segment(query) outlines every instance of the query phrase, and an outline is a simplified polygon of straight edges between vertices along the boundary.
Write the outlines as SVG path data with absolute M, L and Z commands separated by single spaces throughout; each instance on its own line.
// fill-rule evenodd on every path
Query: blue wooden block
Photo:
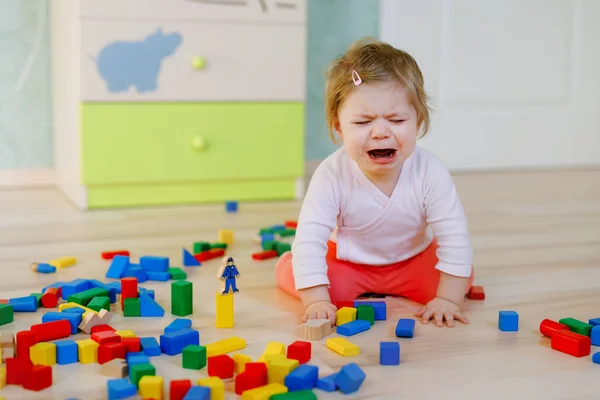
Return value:
M 150 360 L 148 356 L 142 353 L 142 355 L 138 355 L 129 357 L 127 359 L 128 366 L 129 365 L 141 364 L 150 363 Z
M 116 288 L 113 287 L 109 285 L 98 280 L 92 279 L 94 280 L 90 280 L 90 287 L 93 288 L 101 288 L 107 290 L 109 294 L 110 303 L 112 304 L 116 302 L 116 296 L 117 292 Z
M 294 370 L 285 377 L 284 382 L 285 386 L 288 387 L 289 391 L 294 391 L 309 390 L 313 388 L 317 385 L 318 375 L 318 367 L 313 365 L 303 364 L 294 369 Z
M 153 299 L 155 299 L 155 290 L 151 290 L 140 287 L 139 286 L 138 291 L 139 295 L 146 294 Z
M 358 305 L 371 305 L 374 309 L 374 320 L 387 320 L 387 307 L 385 301 L 372 301 L 354 300 L 354 308 Z
M 187 267 L 190 266 L 201 266 L 201 263 L 195 259 L 195 258 L 189 251 L 184 248 L 183 247 L 182 254 L 182 261 L 183 265 Z
M 338 374 L 339 373 L 335 373 L 319 379 L 318 380 L 316 386 L 319 389 L 328 392 L 333 392 L 337 390 L 337 387 L 335 383 L 335 380 Z
M 397 337 L 411 338 L 414 336 L 415 324 L 415 319 L 409 319 L 401 318 L 398 322 L 395 331 Z
M 117 294 L 121 294 L 121 285 L 120 281 L 114 281 L 116 282 L 112 282 L 108 283 L 108 286 L 113 287 L 115 290 Z
M 338 334 L 346 336 L 352 336 L 359 333 L 366 331 L 370 329 L 371 325 L 369 321 L 361 320 L 356 320 L 337 326 L 336 331 Z
M 107 381 L 107 385 L 108 397 L 109 400 L 116 400 L 125 399 L 136 395 L 138 390 L 134 384 L 130 382 L 128 378 L 122 378 L 120 379 L 111 379 Z
M 123 277 L 124 272 L 129 265 L 130 261 L 130 256 L 116 255 L 112 260 L 108 270 L 107 269 L 106 278 L 119 279 Z
M 168 333 L 175 332 L 180 330 L 187 329 L 191 328 L 192 324 L 192 323 L 191 319 L 179 318 L 177 318 L 164 328 L 164 333 Z
M 70 364 L 78 362 L 78 348 L 77 343 L 73 340 L 61 340 L 53 343 L 56 345 L 56 360 L 57 364 L 62 365 Z
M 76 279 L 72 281 L 67 283 L 62 286 L 62 299 L 67 300 L 69 296 L 78 293 L 85 291 L 91 288 L 90 281 L 87 279 Z
M 600 364 L 600 352 L 595 352 L 597 353 L 594 353 L 592 357 L 592 361 L 595 363 Z
M 263 233 L 261 236 L 261 244 L 262 246 L 265 242 L 277 240 L 274 234 L 272 233 Z
M 43 293 L 49 288 L 59 288 L 67 282 L 57 281 L 59 282 L 55 282 L 42 288 L 42 293 Z
M 174 332 L 167 333 L 160 336 L 160 343 L 161 349 L 164 354 L 171 355 L 181 354 L 186 346 L 191 345 L 200 345 L 200 337 L 198 331 L 191 329 L 185 329 Z
M 209 387 L 201 386 L 192 386 L 187 392 L 183 399 L 184 400 L 210 400 L 211 394 L 210 388 Z
M 168 272 L 170 264 L 170 259 L 167 257 L 155 256 L 151 256 L 148 255 L 140 257 L 140 263 L 141 267 L 147 271 L 162 272 Z
M 591 341 L 591 345 L 598 346 L 600 346 L 600 325 L 596 325 L 592 327 L 590 335 Z
M 148 277 L 147 273 L 141 266 L 132 264 L 123 272 L 123 277 L 133 277 L 137 278 L 139 284 L 147 281 Z
M 47 274 L 56 272 L 56 267 L 53 266 L 48 264 L 42 263 L 38 263 L 35 268 L 35 271 L 39 273 L 45 273 Z
M 157 341 L 156 338 L 152 337 L 145 337 L 140 339 L 140 344 L 144 354 L 148 356 L 159 356 L 162 354 L 160 346 Z
M 227 201 L 225 204 L 226 212 L 231 213 L 237 212 L 238 210 L 238 202 L 236 201 Z
M 347 394 L 353 393 L 359 390 L 366 377 L 366 375 L 360 367 L 355 363 L 351 363 L 343 366 L 340 370 L 335 380 L 335 383 L 342 393 Z
M 171 278 L 171 274 L 168 272 L 150 271 L 146 271 L 148 279 L 148 280 L 153 281 L 169 281 Z
M 129 364 L 130 360 L 130 358 L 134 357 L 143 356 L 145 355 L 144 352 L 129 352 L 131 353 L 127 353 L 125 357 L 126 362 Z M 150 363 L 149 361 L 146 362 Z
M 142 317 L 160 317 L 164 316 L 164 310 L 162 306 L 161 306 L 152 298 L 146 293 L 139 294 L 140 304 L 140 313 Z
M 288 229 L 284 226 L 286 225 L 278 224 L 270 227 L 271 230 L 276 232 L 278 231 L 282 231 Z
M 501 331 L 518 331 L 519 315 L 514 311 L 499 311 L 498 326 Z
M 595 318 L 593 319 L 589 319 L 589 324 L 594 326 L 599 325 L 600 325 L 600 318 Z
M 78 334 L 78 327 L 81 323 L 82 319 L 82 314 L 75 312 L 46 312 L 42 317 L 42 323 L 60 320 L 68 320 L 71 326 L 71 334 Z
M 86 311 L 85 309 L 77 307 L 73 307 L 71 308 L 67 308 L 62 310 L 61 312 L 64 313 L 69 313 L 83 315 Z
M 37 297 L 33 296 L 24 296 L 26 297 L 21 297 L 9 299 L 8 304 L 13 307 L 13 312 L 36 312 L 38 307 L 38 301 Z
M 380 342 L 380 365 L 400 365 L 400 344 L 397 342 Z

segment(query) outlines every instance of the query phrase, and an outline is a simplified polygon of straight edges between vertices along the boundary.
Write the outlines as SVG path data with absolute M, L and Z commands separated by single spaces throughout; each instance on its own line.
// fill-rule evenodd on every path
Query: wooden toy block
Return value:
M 58 310 L 60 311 L 64 311 L 65 309 L 72 308 L 74 307 L 82 309 L 86 311 L 81 315 L 84 319 L 88 314 L 92 313 L 98 315 L 99 312 L 96 311 L 81 305 L 71 302 L 66 302 L 68 303 L 63 303 L 59 305 Z
M 79 331 L 79 326 L 82 322 L 82 314 L 70 312 L 47 312 L 42 317 L 42 323 L 44 324 L 59 321 L 66 321 L 68 322 L 70 334 L 77 334 Z M 64 322 L 59 323 L 64 325 Z M 44 334 L 41 331 L 40 334 Z
M 67 256 L 65 257 L 61 257 L 61 258 L 49 261 L 48 264 L 60 269 L 70 266 L 75 265 L 77 262 L 77 258 L 71 256 Z
M 284 384 L 286 377 L 299 366 L 299 362 L 296 360 L 286 358 L 285 355 L 278 354 L 274 355 L 269 355 L 266 360 L 268 376 L 268 383 L 277 383 Z
M 139 302 L 140 300 L 140 312 L 142 317 L 163 317 L 165 313 L 164 308 L 153 299 L 150 295 L 145 292 L 140 293 Z
M 518 331 L 519 319 L 518 313 L 514 311 L 499 311 L 498 328 L 502 331 Z
M 78 354 L 79 362 L 83 364 L 96 363 L 97 361 L 97 355 L 99 344 L 90 339 L 85 339 L 76 341 L 78 348 Z
M 207 361 L 208 365 L 208 376 L 216 376 L 222 379 L 226 379 L 234 377 L 234 361 L 230 356 L 226 355 L 217 355 L 219 356 L 208 357 Z
M 590 337 L 571 331 L 562 329 L 564 330 L 558 330 L 554 332 L 551 338 L 551 348 L 558 351 L 577 357 L 583 357 L 589 355 L 591 351 L 591 342 Z
M 124 301 L 124 307 L 123 316 L 126 317 L 140 317 L 141 315 L 141 310 L 140 299 L 138 298 L 125 298 Z
M 123 256 L 130 256 L 130 252 L 127 250 L 114 250 L 110 251 L 105 251 L 101 253 L 101 258 L 107 260 L 111 260 L 116 256 L 118 255 Z
M 355 320 L 342 325 L 338 325 L 336 331 L 339 335 L 348 336 L 352 336 L 365 331 L 369 330 L 371 326 L 370 322 L 365 320 Z
M 4 388 L 6 385 L 6 367 L 2 366 L 0 366 L 0 390 Z
M 114 255 L 113 258 L 105 276 L 107 278 L 117 279 L 121 279 L 125 271 L 130 265 L 130 257 L 123 255 Z
M 412 338 L 414 335 L 415 326 L 416 324 L 414 319 L 409 319 L 401 318 L 398 322 L 395 329 L 395 333 L 397 337 Z
M 15 344 L 15 340 L 14 333 L 11 331 L 1 331 L 0 334 L 0 347 L 3 348 L 11 347 L 14 348 Z
M 279 253 L 277 251 L 277 246 L 280 242 L 278 240 L 273 238 L 274 236 L 272 235 L 268 237 L 264 235 L 260 243 L 262 247 L 263 251 L 275 251 L 279 257 Z
M 127 338 L 133 338 L 137 337 L 135 333 L 131 330 L 118 330 L 114 332 L 122 338 L 120 339 Z
M 182 262 L 183 266 L 187 267 L 194 266 L 201 266 L 201 263 L 196 259 L 194 255 L 190 253 L 187 249 L 183 248 L 182 251 Z
M 171 276 L 169 272 L 167 271 L 146 271 L 148 280 L 153 281 L 160 281 L 165 282 L 170 280 Z
M 149 363 L 144 364 L 134 364 L 129 367 L 129 378 L 133 384 L 139 387 L 139 382 L 143 376 L 155 376 L 156 372 L 155 367 Z
M 246 348 L 246 341 L 242 338 L 233 336 L 235 337 L 232 337 L 215 342 L 206 345 L 207 357 L 210 357 L 224 354 L 240 350 Z
M 467 297 L 472 300 L 484 300 L 485 298 L 485 294 L 483 286 L 472 286 L 469 291 Z
M 137 387 L 131 383 L 128 379 L 125 378 L 113 379 L 107 381 L 108 400 L 117 399 L 124 399 L 132 397 L 136 395 L 138 391 Z
M 291 251 L 291 245 L 288 243 L 286 243 L 278 242 L 275 247 L 276 252 L 277 250 L 278 256 L 280 256 L 287 252 Z
M 178 380 L 170 380 L 169 400 L 182 400 L 190 389 L 192 387 L 192 383 L 190 379 L 182 379 Z
M 109 305 L 108 311 L 110 311 L 110 304 L 116 303 L 117 297 L 117 291 L 121 292 L 120 291 L 120 287 L 112 286 L 112 284 L 107 284 L 95 279 L 89 280 L 91 288 L 99 288 L 104 289 L 108 291 Z M 114 282 L 112 283 L 118 284 L 118 282 Z M 89 309 L 89 302 L 88 307 Z
M 125 299 L 130 298 L 138 298 L 138 279 L 134 277 L 127 277 L 121 279 L 121 305 L 122 311 L 124 308 L 124 303 Z
M 270 383 L 270 384 L 245 391 L 242 395 L 242 400 L 268 400 L 273 396 L 282 393 L 287 393 L 289 389 L 282 384 L 278 383 Z
M 128 353 L 131 352 L 140 352 L 141 350 L 141 345 L 140 338 L 138 337 L 122 337 L 121 339 L 121 343 L 125 345 Z
M 296 229 L 294 228 L 287 228 L 285 229 L 278 232 L 278 233 L 280 237 L 287 237 L 294 236 L 296 232 Z
M 36 296 L 27 296 L 23 297 L 9 299 L 8 305 L 12 306 L 13 312 L 36 312 L 38 308 L 38 302 Z
M 224 242 L 222 242 L 218 241 L 220 242 L 215 242 L 210 244 L 209 250 L 216 250 L 220 249 L 225 250 L 228 248 L 228 244 Z
M 316 387 L 321 390 L 328 392 L 333 392 L 337 390 L 337 387 L 335 383 L 335 379 L 337 378 L 338 373 L 335 373 L 318 379 Z
M 221 248 L 215 248 L 208 250 L 194 255 L 194 258 L 199 262 L 207 261 L 224 256 L 225 252 L 225 249 Z
M 400 365 L 400 344 L 397 342 L 380 342 L 380 355 L 379 359 L 380 361 L 380 365 Z
M 31 326 L 30 330 L 35 333 L 37 342 L 49 341 L 54 340 L 65 338 L 70 336 L 72 332 L 72 327 L 68 319 L 62 319 L 64 320 L 59 320 L 41 323 L 42 324 L 36 324 Z
M 330 335 L 332 331 L 331 327 L 331 323 L 329 319 L 312 319 L 301 325 L 302 330 L 301 335 L 304 340 L 314 341 L 318 341 L 325 337 Z
M 113 331 L 107 330 L 106 331 L 96 332 L 97 333 L 92 333 L 90 338 L 96 342 L 101 345 L 107 343 L 115 342 L 117 343 L 121 342 L 121 336 L 120 336 Z
M 5 364 L 7 358 L 11 358 L 15 357 L 15 348 L 5 347 L 7 348 L 0 348 L 0 364 Z
M 32 331 L 29 330 L 17 332 L 16 337 L 16 356 L 19 358 L 24 358 L 28 360 L 30 359 L 30 348 L 37 343 L 36 338 L 36 334 Z
M 288 220 L 284 222 L 284 226 L 287 228 L 289 228 L 296 229 L 298 224 L 297 220 Z
M 230 291 L 226 294 L 222 294 L 221 295 L 222 291 L 217 291 L 215 295 L 216 311 L 216 328 L 234 328 L 234 293 Z
M 176 267 L 170 267 L 168 271 L 170 274 L 172 280 L 182 280 L 187 279 L 187 273 L 180 268 Z
M 23 384 L 23 388 L 27 390 L 36 391 L 40 391 L 49 387 L 52 386 L 52 367 L 44 365 L 35 365 L 24 375 Z
M 385 301 L 358 300 L 354 300 L 354 306 L 355 308 L 360 305 L 369 305 L 373 307 L 375 315 L 374 314 L 375 321 L 380 320 L 387 320 L 387 307 Z
M 170 267 L 170 259 L 167 257 L 159 256 L 145 255 L 140 257 L 140 263 L 141 267 L 147 271 L 164 272 L 168 272 L 168 268 Z
M 275 250 L 265 250 L 265 251 L 254 253 L 252 255 L 252 259 L 257 260 L 265 260 L 274 258 L 278 257 L 278 252 Z
M 375 317 L 375 311 L 372 305 L 358 305 L 355 307 L 357 310 L 357 315 L 356 319 L 358 320 L 362 320 L 367 321 L 369 322 L 371 326 L 374 325 Z
M 578 333 L 585 336 L 590 336 L 590 332 L 593 325 L 584 322 L 573 318 L 563 318 L 559 320 L 559 323 L 563 324 L 569 327 L 572 332 Z
M 32 296 L 36 297 L 38 305 L 37 303 L 37 306 L 38 308 L 42 307 L 41 299 L 42 295 L 41 293 L 30 293 L 30 296 Z
M 183 399 L 184 400 L 210 400 L 210 388 L 201 386 L 192 386 L 188 391 L 186 395 Z
M 363 383 L 366 378 L 364 371 L 355 363 L 351 363 L 342 367 L 338 373 L 335 379 L 335 383 L 338 388 L 342 393 L 347 394 L 353 393 L 358 391 L 360 387 Z
M 174 320 L 168 325 L 164 328 L 164 333 L 168 333 L 175 332 L 180 330 L 189 329 L 192 327 L 192 323 L 191 319 L 179 318 L 177 318 Z
M 233 230 L 227 229 L 222 229 L 218 231 L 218 241 L 224 243 L 228 244 L 232 244 L 234 240 L 234 234 Z
M 234 361 L 234 372 L 237 374 L 241 373 L 245 371 L 245 365 L 248 363 L 252 362 L 252 360 L 250 356 L 244 354 L 238 353 L 234 353 L 232 357 Z
M 102 325 L 103 323 L 102 319 L 96 314 L 92 313 L 88 313 L 86 316 L 84 313 L 84 316 L 81 322 L 78 327 L 81 330 L 86 333 L 90 334 L 93 327 L 98 325 Z
M 140 363 L 150 363 L 150 360 L 148 356 L 147 356 L 142 352 L 128 352 L 125 357 L 126 362 L 130 365 L 132 364 L 139 363 L 140 359 L 144 361 Z
M 109 361 L 101 366 L 101 374 L 105 376 L 113 377 L 118 378 L 123 378 L 128 376 L 128 365 L 124 360 L 120 359 L 114 359 Z
M 354 305 L 354 301 L 339 301 L 335 302 L 335 305 L 338 310 L 344 307 L 355 308 Z
M 197 383 L 198 386 L 209 387 L 210 389 L 210 400 L 225 400 L 225 386 L 223 381 L 219 377 L 213 376 L 211 377 L 198 379 Z
M 304 364 L 306 365 L 301 365 L 296 368 L 287 375 L 284 380 L 284 384 L 288 388 L 290 392 L 296 392 L 304 390 L 309 390 L 313 389 L 316 385 L 318 378 L 319 370 L 317 366 L 313 365 L 308 365 Z
M 96 311 L 100 311 L 102 309 L 106 309 L 104 310 L 110 311 L 110 298 L 106 296 L 97 296 L 93 298 L 92 298 L 88 304 L 87 303 L 87 307 L 91 309 Z
M 203 241 L 199 241 L 201 242 L 195 242 L 193 245 L 193 253 L 196 254 L 201 253 L 201 252 L 210 250 L 211 247 L 209 242 Z
M 192 329 L 186 329 L 164 334 L 160 336 L 160 345 L 163 353 L 170 355 L 182 354 L 184 348 L 190 345 L 199 345 L 199 332 Z M 207 351 L 207 357 L 208 355 L 208 349 Z
M 343 356 L 355 356 L 360 354 L 360 348 L 346 339 L 344 338 L 339 337 L 327 339 L 326 343 L 326 347 L 337 353 Z
M 53 343 L 56 347 L 56 363 L 60 365 L 65 365 L 79 362 L 78 361 L 78 347 L 77 343 L 73 340 L 68 339 L 55 342 Z
M 595 346 L 600 346 L 600 326 L 593 326 L 590 332 L 590 334 L 591 344 Z
M 261 357 L 259 358 L 259 362 L 261 362 L 265 361 L 267 356 L 272 355 L 284 355 L 285 357 L 286 352 L 286 348 L 285 344 L 278 342 L 269 342 L 266 347 Z
M 316 394 L 310 390 L 306 389 L 308 390 L 292 391 L 286 393 L 274 395 L 270 397 L 270 400 L 317 400 Z
M 194 345 L 189 345 L 184 348 L 182 354 L 182 367 L 186 369 L 190 369 L 199 370 L 205 367 L 207 363 L 206 350 L 206 346 Z
M 245 391 L 267 385 L 268 381 L 268 373 L 266 363 L 247 363 L 245 371 L 235 376 L 235 393 L 239 395 L 243 394 Z
M 20 358 L 15 357 L 11 358 L 7 358 L 5 361 L 6 365 L 6 385 L 22 385 L 25 376 L 29 371 L 32 365 L 28 358 Z
M 105 324 L 101 325 L 97 325 L 92 328 L 91 331 L 92 334 L 95 333 L 103 331 L 109 331 L 116 332 L 116 330 L 109 325 Z
M 600 364 L 600 352 L 597 352 L 593 354 L 592 359 L 593 363 Z
M 234 201 L 227 201 L 225 204 L 225 209 L 227 213 L 234 213 L 238 211 L 238 202 Z M 213 398 L 212 400 L 214 400 Z
M 595 318 L 593 319 L 589 319 L 589 322 L 588 323 L 593 326 L 600 325 L 600 318 Z
M 35 262 L 31 264 L 31 268 L 33 272 L 48 274 L 57 272 L 56 271 L 56 267 L 46 263 L 39 263 Z
M 95 309 L 88 306 L 89 302 L 95 297 L 105 297 L 108 299 L 109 294 L 107 289 L 100 288 L 96 287 L 80 292 L 71 295 L 67 298 L 67 302 L 71 302 L 85 306 L 91 309 Z
M 556 331 L 564 329 L 569 330 L 568 326 L 552 320 L 548 319 L 544 319 L 540 324 L 540 330 L 541 334 L 548 337 L 552 337 L 552 336 Z
M 297 360 L 300 364 L 304 364 L 308 362 L 311 358 L 312 350 L 312 345 L 310 342 L 302 341 L 296 341 L 288 346 L 287 351 L 287 359 L 293 359 Z
M 336 311 L 336 325 L 339 326 L 353 321 L 356 320 L 357 313 L 357 309 L 353 307 L 344 307 Z
M 104 364 L 111 361 L 115 359 L 123 359 L 126 357 L 127 349 L 126 345 L 122 343 L 118 342 L 110 342 L 99 345 L 97 355 L 97 360 L 98 364 Z
M 173 281 L 171 287 L 171 314 L 178 316 L 185 316 L 193 314 L 193 287 L 191 282 L 185 280 Z
M 139 384 L 139 394 L 145 399 L 161 400 L 164 399 L 164 378 L 161 376 L 155 376 L 145 375 L 140 379 Z
M 56 364 L 56 345 L 53 343 L 48 343 L 42 342 L 36 344 L 30 348 L 30 359 L 34 365 L 43 365 L 52 366 Z
M 57 306 L 58 301 L 61 294 L 60 288 L 50 287 L 43 292 L 41 300 L 42 306 L 46 308 L 53 308 Z

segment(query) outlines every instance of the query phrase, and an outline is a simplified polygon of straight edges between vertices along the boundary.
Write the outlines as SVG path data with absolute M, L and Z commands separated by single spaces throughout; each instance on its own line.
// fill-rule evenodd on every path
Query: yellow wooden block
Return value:
M 135 333 L 133 331 L 129 330 L 119 330 L 114 332 L 122 338 L 133 338 L 137 337 Z
M 232 356 L 235 366 L 234 364 L 235 373 L 237 374 L 241 373 L 245 371 L 245 365 L 248 363 L 252 362 L 252 360 L 250 356 L 244 354 L 238 353 L 236 353 L 232 355 Z
M 207 358 L 208 357 L 225 354 L 231 352 L 243 349 L 246 347 L 246 341 L 239 337 L 231 337 L 226 339 L 225 339 L 206 345 Z
M 99 345 L 98 343 L 91 339 L 86 339 L 82 340 L 76 341 L 78 348 L 78 357 L 80 363 L 85 364 L 93 363 L 97 362 L 97 352 Z
M 82 314 L 82 318 L 86 317 L 88 313 L 93 313 L 98 314 L 98 312 L 96 311 L 81 305 L 71 302 L 67 302 L 69 303 L 63 303 L 59 305 L 58 309 L 59 311 L 63 311 L 65 309 L 77 307 L 78 308 L 84 309 L 86 311 Z
M 326 341 L 326 346 L 330 349 L 339 354 L 343 356 L 354 356 L 360 354 L 360 348 L 346 339 L 344 338 L 339 337 L 335 338 L 331 338 Z
M 266 347 L 265 350 L 262 355 L 258 361 L 259 362 L 264 362 L 267 355 L 280 354 L 285 355 L 286 353 L 286 348 L 285 344 L 277 342 L 269 342 Z
M 336 325 L 339 326 L 353 321 L 356 320 L 357 314 L 357 310 L 356 308 L 348 307 L 343 307 L 337 311 L 336 314 Z
M 197 381 L 198 386 L 210 387 L 211 395 L 210 400 L 224 400 L 225 396 L 225 386 L 223 381 L 219 377 L 213 376 L 214 377 L 202 378 Z
M 41 365 L 52 366 L 56 364 L 56 345 L 53 343 L 41 342 L 36 344 L 30 348 L 30 359 L 34 365 Z
M 242 400 L 269 400 L 271 396 L 288 392 L 288 388 L 282 384 L 276 383 L 272 383 L 264 386 L 248 390 L 242 393 Z
M 222 243 L 231 244 L 233 243 L 233 239 L 234 235 L 233 231 L 229 229 L 223 229 L 218 231 L 218 241 Z
M 219 292 L 216 292 L 216 328 L 234 328 L 234 295 L 232 291 L 224 295 Z
M 61 257 L 61 258 L 49 261 L 48 264 L 53 266 L 59 269 L 74 265 L 78 262 L 76 258 L 71 256 L 66 256 L 68 257 Z
M 6 367 L 4 366 L 0 366 L 0 389 L 4 388 L 6 385 Z
M 266 361 L 268 376 L 268 383 L 279 383 L 284 385 L 285 377 L 295 369 L 299 366 L 299 360 L 289 359 L 282 355 L 276 354 L 278 355 L 268 355 Z
M 161 400 L 164 399 L 164 380 L 162 376 L 151 376 L 145 375 L 140 379 L 139 384 L 139 393 L 142 398 L 145 399 Z

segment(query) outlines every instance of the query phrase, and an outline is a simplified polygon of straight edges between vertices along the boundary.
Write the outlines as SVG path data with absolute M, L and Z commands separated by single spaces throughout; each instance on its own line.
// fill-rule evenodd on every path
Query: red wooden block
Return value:
M 29 371 L 32 368 L 31 361 L 24 358 L 13 358 L 5 358 L 6 368 L 6 385 L 22 385 L 25 376 Z
M 139 337 L 134 337 L 136 338 L 121 338 L 121 343 L 125 344 L 128 353 L 131 352 L 141 352 L 140 339 Z
M 187 379 L 183 379 L 181 380 L 174 380 L 170 381 L 170 400 L 182 400 L 185 396 L 192 385 L 191 380 Z
M 561 330 L 554 331 L 551 338 L 551 348 L 576 357 L 583 357 L 589 355 L 591 351 L 591 338 L 568 330 Z
M 268 382 L 268 377 L 266 364 L 257 362 L 253 363 L 247 363 L 245 367 L 245 371 L 235 376 L 235 393 L 239 395 L 248 390 L 266 385 Z
M 97 355 L 98 363 L 103 364 L 114 359 L 118 358 L 125 359 L 127 351 L 125 344 L 116 342 L 110 342 L 102 344 L 98 347 Z
M 9 304 L 9 300 L 7 299 L 0 299 L 0 304 Z
M 217 356 L 208 357 L 207 361 L 208 363 L 208 375 L 220 377 L 221 379 L 225 379 L 233 377 L 234 373 L 234 360 L 230 356 L 226 355 L 219 355 Z
M 255 373 L 261 375 L 266 375 L 268 374 L 268 370 L 265 362 L 250 362 L 250 363 L 246 363 L 244 372 L 249 372 L 254 374 Z
M 101 253 L 101 255 L 102 259 L 109 260 L 113 259 L 116 255 L 129 256 L 130 256 L 130 252 L 127 250 L 117 250 L 113 251 L 106 251 Z
M 288 220 L 284 222 L 284 226 L 287 228 L 293 229 L 297 228 L 298 222 L 294 220 Z
M 469 299 L 476 300 L 484 300 L 485 298 L 485 294 L 483 286 L 472 286 L 469 292 L 468 297 Z
M 36 333 L 30 330 L 17 332 L 15 340 L 16 340 L 16 357 L 26 359 L 31 363 L 30 358 L 30 348 L 37 343 L 36 340 Z
M 555 321 L 548 319 L 544 319 L 540 324 L 540 331 L 544 336 L 551 337 L 556 331 L 566 329 L 566 330 L 570 330 L 568 326 L 565 325 Z
M 276 250 L 267 250 L 265 251 L 264 251 L 252 254 L 252 258 L 255 260 L 264 260 L 278 257 L 278 254 Z
M 354 308 L 354 301 L 337 301 L 335 304 L 335 305 L 338 310 L 344 307 L 347 307 Z
M 57 304 L 60 297 L 62 293 L 61 288 L 51 287 L 44 292 L 44 293 L 41 298 L 41 302 L 43 307 L 48 308 L 52 308 L 56 307 Z
M 304 364 L 308 362 L 311 358 L 312 347 L 310 342 L 302 341 L 296 341 L 289 345 L 287 349 L 287 359 L 293 359 L 298 360 L 300 364 Z
M 138 282 L 137 278 L 131 277 L 121 278 L 121 299 L 120 297 L 122 311 L 124 308 L 124 300 L 127 298 L 138 298 Z
M 97 332 L 91 334 L 91 339 L 95 341 L 100 344 L 102 344 L 114 342 L 118 343 L 121 342 L 121 337 L 113 331 L 107 330 L 105 331 Z
M 23 381 L 23 388 L 29 390 L 36 391 L 40 391 L 49 387 L 52 386 L 52 367 L 43 365 L 36 365 L 28 372 Z
M 115 329 L 113 328 L 109 325 L 103 324 L 104 325 L 99 325 L 92 327 L 91 332 L 92 334 L 104 331 L 110 331 L 115 332 Z
M 212 249 L 201 252 L 194 255 L 194 257 L 198 262 L 206 261 L 223 256 L 225 253 L 225 249 L 217 248 L 213 249 Z
M 60 320 L 48 322 L 37 324 L 31 326 L 30 330 L 35 333 L 36 342 L 50 341 L 68 337 L 71 335 L 71 326 L 68 320 Z

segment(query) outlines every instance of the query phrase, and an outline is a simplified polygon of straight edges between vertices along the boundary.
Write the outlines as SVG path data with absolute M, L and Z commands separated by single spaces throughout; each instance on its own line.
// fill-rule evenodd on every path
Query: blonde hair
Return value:
M 416 110 L 417 116 L 417 127 L 420 131 L 419 137 L 425 136 L 429 129 L 430 123 L 430 114 L 427 95 L 424 89 L 424 82 L 422 74 L 414 58 L 405 51 L 399 50 L 388 44 L 371 37 L 365 37 L 353 43 L 343 56 L 339 57 L 333 61 L 328 70 L 325 98 L 326 108 L 326 120 L 332 142 L 337 142 L 334 132 L 334 127 L 338 119 L 338 112 L 343 102 L 355 87 L 352 75 L 355 70 L 363 83 L 380 82 L 390 80 L 395 80 L 407 90 L 409 101 Z

